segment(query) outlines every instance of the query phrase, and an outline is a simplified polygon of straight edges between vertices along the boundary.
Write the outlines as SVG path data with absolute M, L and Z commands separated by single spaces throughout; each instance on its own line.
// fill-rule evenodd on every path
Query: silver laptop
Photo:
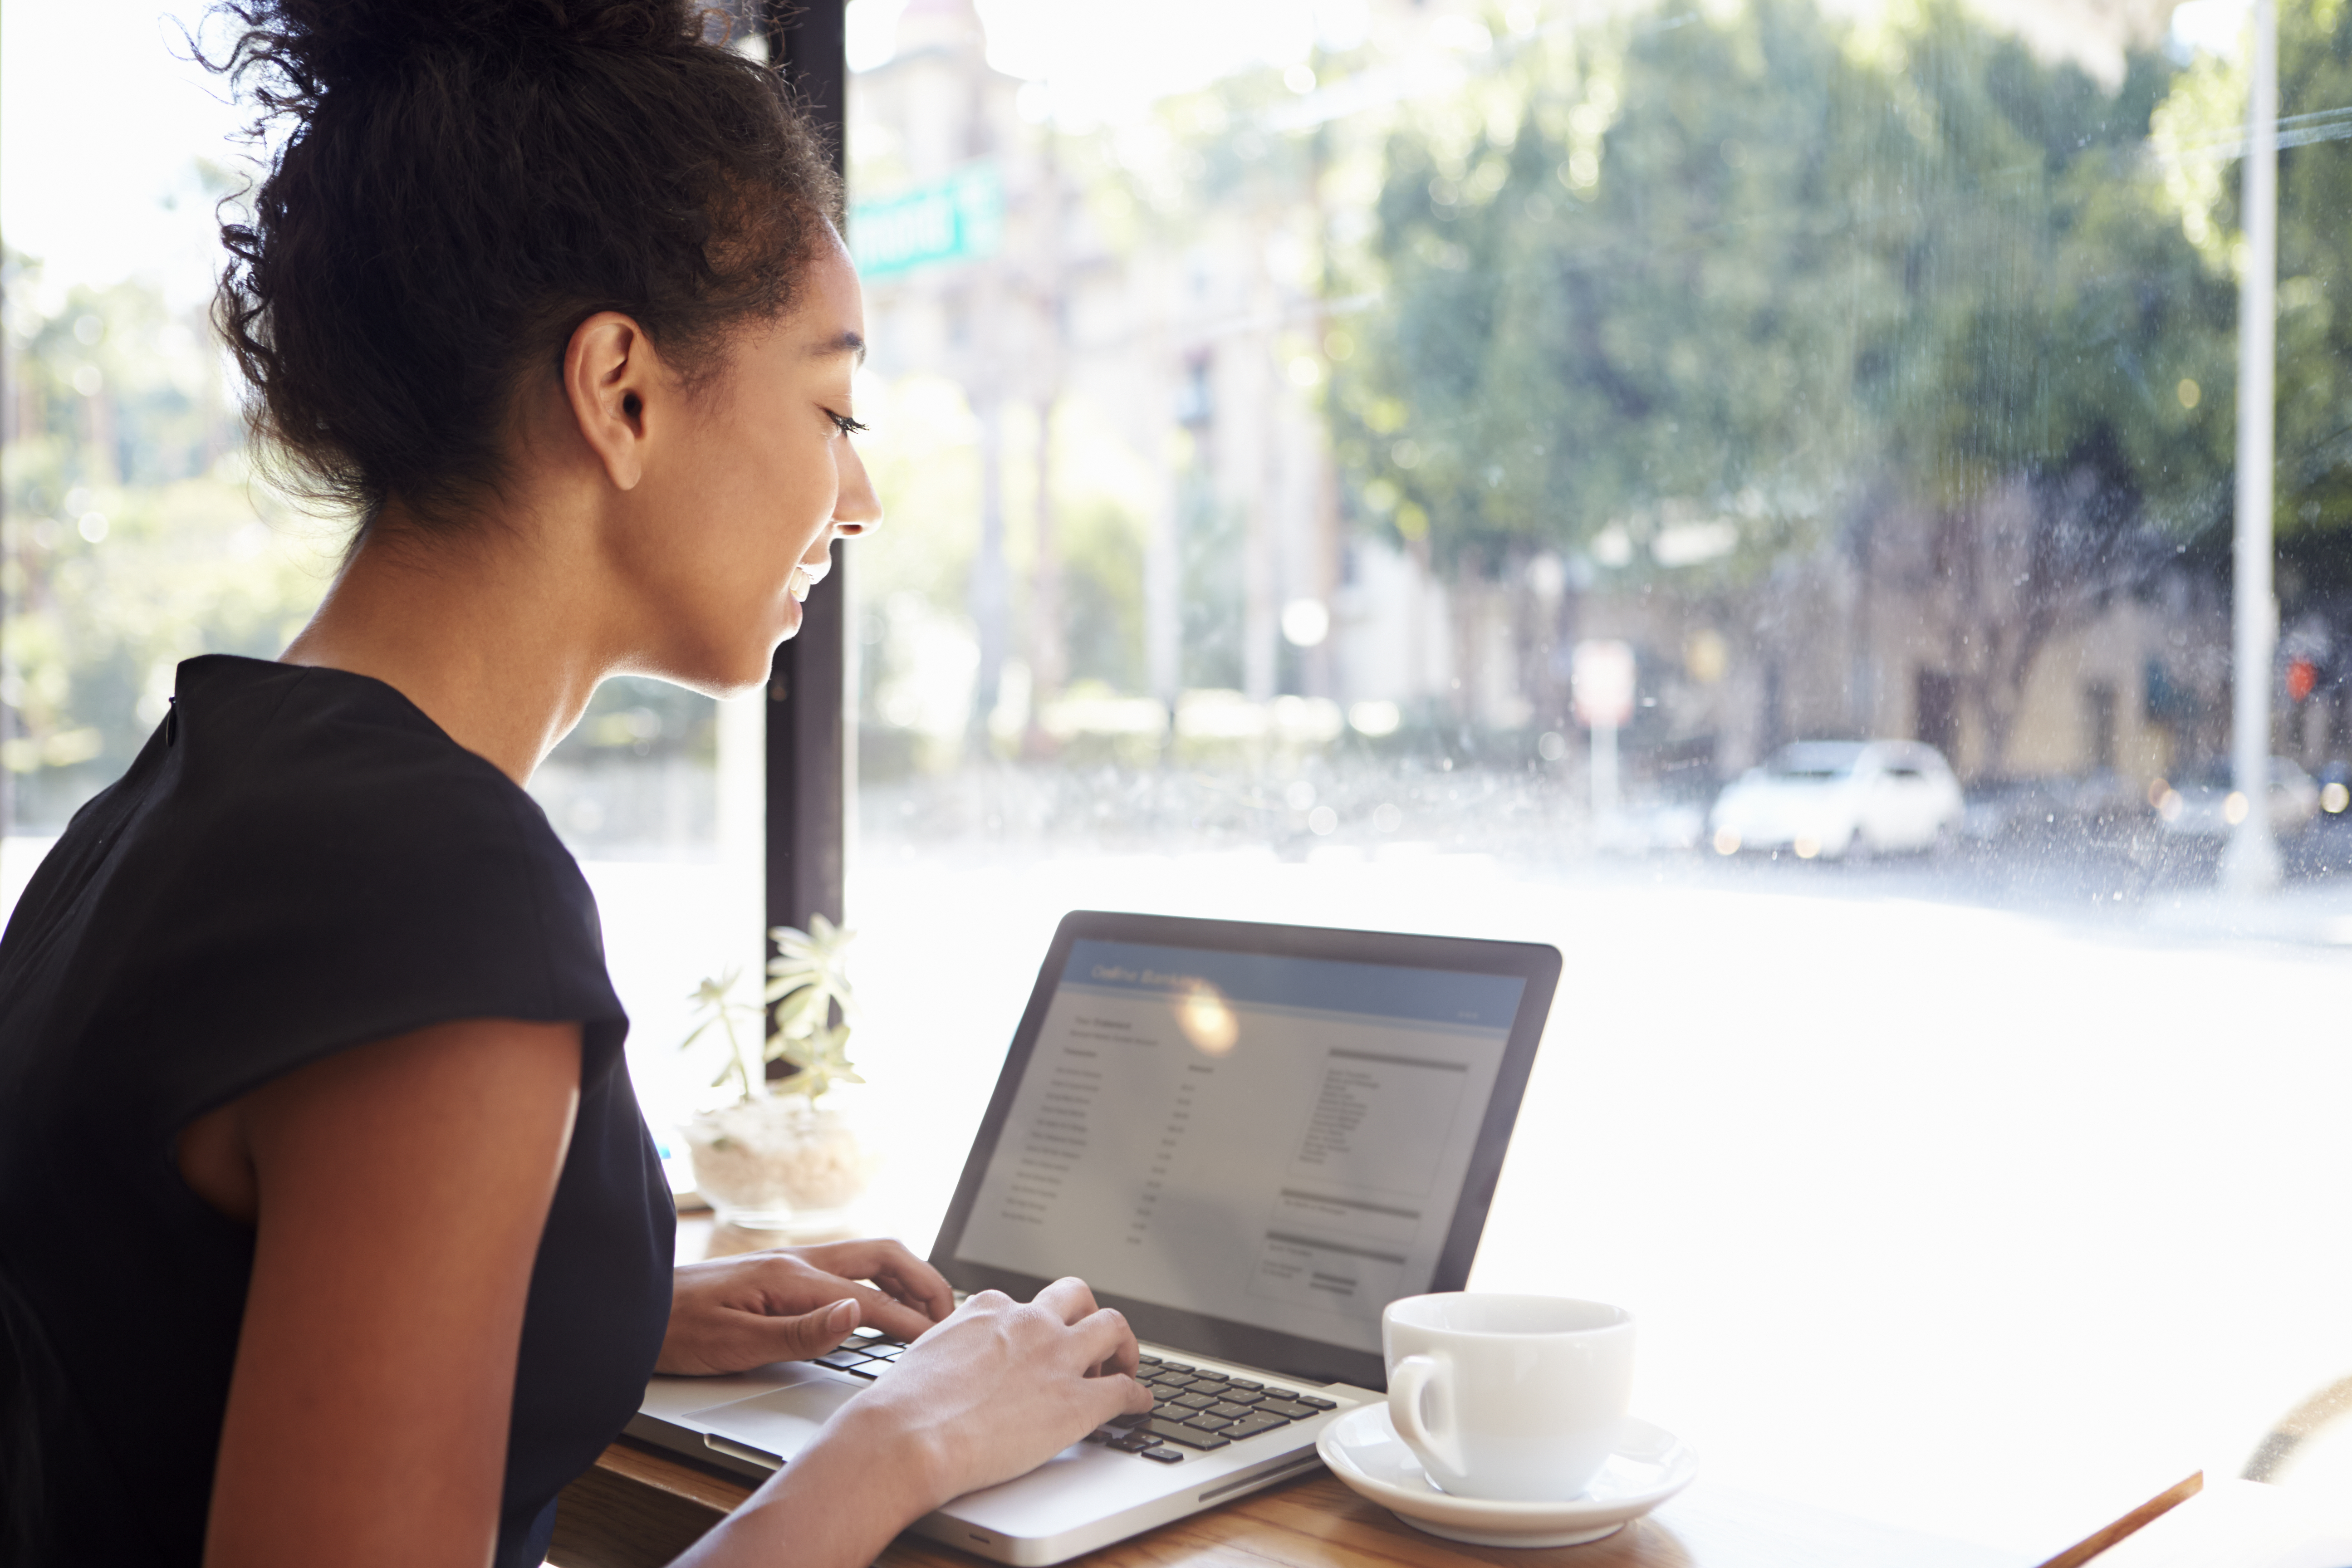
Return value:
M 1385 1397 L 1380 1315 L 1392 1299 L 1462 1287 L 1469 1271 L 1561 965 L 1549 946 L 1079 911 L 1059 926 L 929 1259 L 961 1294 L 994 1287 L 1024 1300 L 1055 1278 L 1077 1274 L 1133 1325 L 1158 1403 L 1150 1416 L 1098 1430 L 1023 1478 L 959 1499 L 915 1525 L 919 1533 L 1008 1564 L 1054 1563 L 1311 1469 L 1318 1434 L 1341 1410 Z M 754 1476 L 787 1464 L 833 1412 L 889 1370 L 899 1346 L 865 1336 L 815 1363 L 780 1363 L 740 1377 L 653 1379 L 630 1434 Z

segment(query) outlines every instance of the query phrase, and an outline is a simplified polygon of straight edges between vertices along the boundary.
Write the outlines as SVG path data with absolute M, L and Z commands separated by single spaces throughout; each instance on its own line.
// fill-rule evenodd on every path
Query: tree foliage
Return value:
M 200 313 L 174 314 L 153 290 L 130 282 L 102 290 L 43 289 L 37 265 L 12 253 L 5 262 L 10 422 L 0 477 L 5 498 L 0 585 L 8 601 L 0 688 L 10 731 L 0 738 L 0 764 L 17 776 L 16 825 L 53 831 L 95 790 L 121 772 L 164 711 L 178 660 L 205 651 L 272 657 L 307 616 L 330 580 L 339 539 L 334 530 L 295 516 L 247 479 L 242 432 L 210 332 Z
M 1391 138 L 1374 242 L 1389 287 L 1361 370 L 1341 381 L 1334 409 L 1355 464 L 1360 517 L 1408 538 L 1426 533 L 1444 559 L 1547 546 L 1639 561 L 1675 527 L 1704 521 L 1717 572 L 1736 577 L 1831 536 L 1860 505 L 1964 511 L 2021 476 L 2053 488 L 2083 555 L 2094 536 L 2193 531 L 2226 508 L 2232 283 L 2184 234 L 2145 144 L 2173 68 L 2138 58 L 2115 89 L 2035 58 L 1946 0 L 1874 30 L 1831 20 L 1806 0 L 1760 0 L 1728 13 L 1653 16 L 1528 45 L 1497 73 L 1517 92 L 1517 110 L 1449 148 L 1441 125 L 1406 123 Z M 2079 472 L 2100 477 L 2086 510 Z

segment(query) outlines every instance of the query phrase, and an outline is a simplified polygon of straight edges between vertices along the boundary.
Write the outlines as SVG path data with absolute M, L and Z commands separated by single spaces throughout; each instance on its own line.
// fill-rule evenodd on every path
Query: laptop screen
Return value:
M 1276 1335 L 1378 1356 L 1385 1303 L 1434 1288 L 1457 1218 L 1530 984 L 1525 974 L 1458 971 L 1282 953 L 1077 937 L 1033 1004 L 1024 1060 L 992 1110 L 988 1152 L 951 1242 L 953 1262 L 1020 1278 L 1081 1275 L 1104 1300 L 1131 1309 L 1163 1309 L 1171 1321 L 1240 1321 Z M 1468 1244 L 1485 1213 L 1481 1192 Z

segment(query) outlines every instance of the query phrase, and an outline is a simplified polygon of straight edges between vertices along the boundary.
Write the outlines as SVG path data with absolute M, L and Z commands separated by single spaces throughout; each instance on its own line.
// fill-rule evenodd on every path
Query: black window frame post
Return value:
M 767 691 L 765 755 L 765 924 L 806 929 L 815 914 L 838 923 L 843 919 L 846 832 L 854 759 L 847 725 L 847 552 L 837 551 L 834 571 L 804 604 L 801 630 L 776 651 Z M 781 70 L 825 136 L 837 172 L 845 174 L 845 0 L 758 0 L 761 28 L 770 61 Z

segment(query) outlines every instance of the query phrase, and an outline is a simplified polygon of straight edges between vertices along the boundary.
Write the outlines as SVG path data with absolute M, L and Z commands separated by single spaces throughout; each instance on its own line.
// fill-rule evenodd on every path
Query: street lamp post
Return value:
M 2274 353 L 2277 191 L 2277 39 L 2275 0 L 2255 0 L 2242 218 L 2245 245 L 2240 314 L 2235 510 L 2232 772 L 2242 813 L 2234 824 L 2223 865 L 2224 887 L 2236 894 L 2261 894 L 2278 887 L 2283 871 L 2269 815 L 2273 659 L 2278 626 L 2273 583 Z

